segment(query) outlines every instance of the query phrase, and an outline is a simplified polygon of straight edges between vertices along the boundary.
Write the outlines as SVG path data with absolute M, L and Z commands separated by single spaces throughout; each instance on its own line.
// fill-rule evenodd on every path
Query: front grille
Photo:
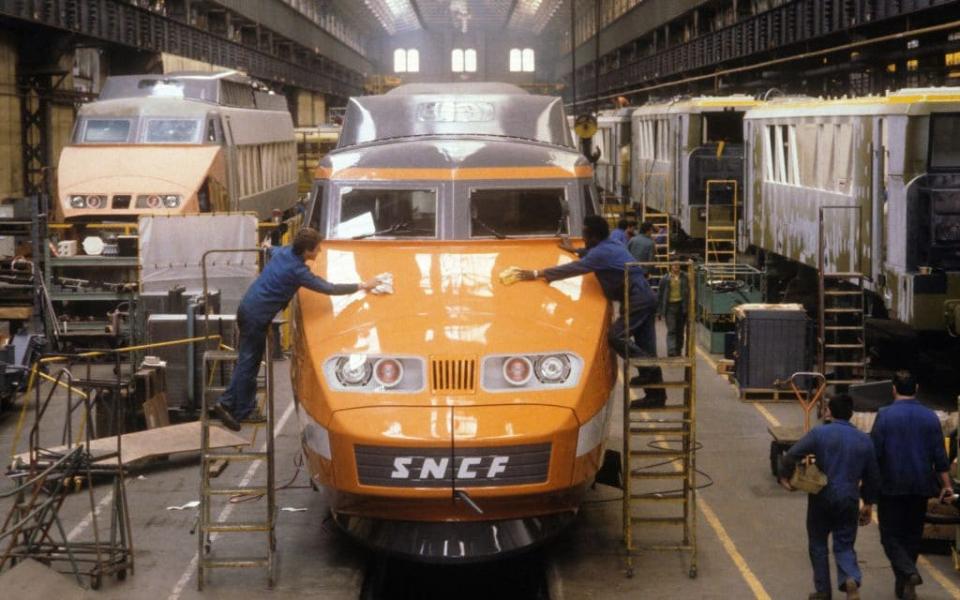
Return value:
M 476 390 L 477 372 L 476 358 L 472 357 L 432 357 L 430 362 L 431 392 L 435 394 L 452 393 L 472 393 Z
M 454 486 L 461 488 L 533 484 L 546 482 L 548 478 L 551 449 L 551 443 L 477 448 L 464 447 L 412 448 L 357 445 L 355 451 L 359 482 L 363 485 L 394 487 L 418 487 L 437 488 Z M 462 461 L 467 458 L 471 459 L 465 466 Z
M 112 203 L 112 208 L 117 209 L 128 209 L 131 201 L 131 195 L 114 195 Z

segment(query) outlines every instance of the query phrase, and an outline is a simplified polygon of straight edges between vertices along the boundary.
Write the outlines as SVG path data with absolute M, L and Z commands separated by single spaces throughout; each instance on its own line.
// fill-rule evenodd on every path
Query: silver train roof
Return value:
M 246 76 L 233 71 L 213 72 L 178 72 L 166 74 L 154 74 L 111 76 L 107 78 L 98 100 L 103 101 L 126 99 L 153 98 L 188 100 L 241 108 L 249 108 L 284 111 L 288 110 L 284 96 L 271 94 L 254 80 Z
M 461 83 L 457 84 L 412 84 L 401 86 L 384 95 L 352 97 L 347 106 L 339 144 L 340 148 L 399 138 L 459 135 L 495 136 L 528 140 L 570 148 L 571 144 L 561 98 L 532 95 L 513 85 L 494 83 Z

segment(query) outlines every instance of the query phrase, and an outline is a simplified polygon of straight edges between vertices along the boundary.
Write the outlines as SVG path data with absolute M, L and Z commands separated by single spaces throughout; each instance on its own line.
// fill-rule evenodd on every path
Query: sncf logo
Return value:
M 500 475 L 506 472 L 510 457 L 506 456 L 490 455 L 492 456 L 479 456 L 457 457 L 454 462 L 448 457 L 400 456 L 395 457 L 393 461 L 393 469 L 390 475 L 391 479 L 398 480 L 448 480 L 454 478 L 461 480 L 480 479 L 494 480 Z

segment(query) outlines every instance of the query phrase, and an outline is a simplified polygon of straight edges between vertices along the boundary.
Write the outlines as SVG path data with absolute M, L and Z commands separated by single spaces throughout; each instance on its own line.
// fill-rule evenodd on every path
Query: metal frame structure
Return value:
M 269 588 L 274 586 L 276 569 L 276 518 L 275 449 L 274 445 L 275 417 L 273 359 L 273 343 L 268 332 L 265 354 L 264 406 L 266 431 L 265 451 L 216 452 L 210 449 L 210 425 L 208 397 L 214 393 L 221 393 L 226 390 L 226 378 L 230 370 L 221 369 L 225 363 L 234 363 L 240 358 L 237 351 L 205 351 L 203 355 L 203 389 L 200 414 L 201 432 L 201 472 L 198 538 L 197 589 L 203 591 L 207 572 L 212 569 L 225 568 L 266 568 Z M 228 487 L 211 485 L 210 478 L 211 465 L 215 461 L 252 461 L 265 460 L 267 468 L 266 484 L 256 486 L 245 485 Z M 224 533 L 267 533 L 267 556 L 248 558 L 210 558 L 214 537 Z M 267 497 L 266 516 L 265 521 L 218 521 L 213 519 L 211 505 L 213 496 L 244 497 L 254 496 Z M 264 254 L 261 248 L 207 250 L 202 256 L 203 291 L 206 333 L 204 337 L 209 338 L 210 315 L 208 298 L 207 257 L 213 254 L 253 253 Z
M 665 263 L 632 262 L 625 265 L 623 309 L 624 313 L 624 347 L 630 347 L 630 270 L 654 266 L 663 269 L 678 263 L 686 272 L 689 292 L 686 324 L 685 355 L 680 357 L 629 357 L 622 360 L 623 419 L 622 478 L 624 489 L 622 503 L 622 522 L 626 559 L 627 577 L 633 577 L 633 554 L 642 549 L 688 552 L 689 556 L 689 578 L 697 576 L 696 429 L 697 397 L 696 374 L 696 288 L 693 261 L 675 261 Z M 657 383 L 645 383 L 642 388 L 682 391 L 683 399 L 679 404 L 667 403 L 664 407 L 631 409 L 630 367 L 656 367 L 682 372 L 681 378 Z M 643 548 L 636 546 L 634 540 L 634 525 L 682 526 L 682 541 L 672 544 L 659 544 Z M 666 504 L 681 504 L 683 514 L 666 516 L 636 515 L 637 506 L 662 506 Z M 636 490 L 642 481 L 671 481 L 681 481 L 680 489 L 663 491 Z M 645 459 L 657 461 L 651 465 L 635 464 Z
M 705 191 L 705 246 L 704 265 L 727 264 L 737 264 L 738 192 L 738 181 L 734 179 L 711 180 L 706 180 Z M 717 205 L 711 206 L 711 192 L 713 187 L 721 187 L 732 186 L 732 205 Z M 716 225 L 712 224 L 711 207 L 718 210 L 722 207 L 731 209 L 730 219 Z

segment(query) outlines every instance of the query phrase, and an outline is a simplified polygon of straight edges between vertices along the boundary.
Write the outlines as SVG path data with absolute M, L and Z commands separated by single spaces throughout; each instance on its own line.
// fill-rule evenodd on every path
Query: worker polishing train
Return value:
M 289 209 L 297 202 L 296 146 L 293 124 L 284 97 L 260 91 L 252 80 L 232 72 L 216 73 L 184 73 L 108 77 L 99 99 L 80 108 L 71 144 L 62 149 L 58 170 L 59 216 L 66 220 L 105 220 L 134 219 L 143 214 L 185 214 L 214 211 L 251 211 L 268 220 L 274 208 Z
M 591 168 L 572 145 L 559 98 L 530 95 L 509 84 L 404 85 L 385 95 L 351 99 L 338 146 L 318 167 L 308 220 L 326 237 L 312 270 L 332 282 L 359 281 L 359 273 L 392 273 L 395 291 L 392 297 L 299 295 L 296 302 L 293 380 L 304 449 L 314 481 L 326 491 L 335 521 L 347 532 L 377 549 L 431 562 L 487 560 L 543 542 L 571 522 L 601 463 L 616 365 L 606 341 L 610 310 L 595 277 L 579 277 L 549 284 L 506 285 L 499 276 L 514 265 L 563 264 L 576 258 L 557 245 L 562 235 L 579 236 L 582 218 L 597 211 Z

